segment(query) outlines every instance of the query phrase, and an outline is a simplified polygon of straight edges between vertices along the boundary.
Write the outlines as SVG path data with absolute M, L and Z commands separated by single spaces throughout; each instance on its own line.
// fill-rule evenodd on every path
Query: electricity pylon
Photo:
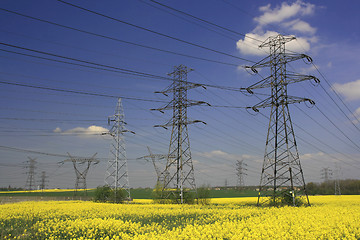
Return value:
M 87 174 L 91 165 L 98 164 L 100 160 L 95 159 L 96 153 L 91 157 L 90 158 L 78 157 L 74 157 L 67 153 L 69 157 L 70 158 L 60 162 L 62 165 L 66 162 L 72 162 L 75 172 L 76 176 L 75 189 L 75 196 L 77 192 L 77 190 L 82 189 L 84 190 L 86 195 L 87 184 L 86 186 L 86 180 Z M 83 166 L 85 167 L 80 167 Z
M 30 190 L 34 190 L 35 188 L 35 179 L 36 171 L 35 173 L 36 166 L 35 166 L 37 162 L 36 163 L 36 158 L 34 158 L 28 157 L 29 160 L 27 161 L 26 162 L 27 165 L 24 167 L 28 169 L 29 170 L 25 173 L 28 175 L 27 178 L 25 186 L 25 189 Z
M 45 171 L 42 171 L 40 178 L 40 189 L 43 190 L 45 189 L 48 181 L 47 179 L 49 177 L 47 176 Z
M 163 113 L 164 110 L 173 110 L 173 115 L 170 121 L 163 125 L 157 125 L 154 127 L 164 127 L 162 128 L 172 127 L 172 131 L 167 158 L 167 163 L 164 171 L 160 175 L 159 180 L 162 185 L 162 190 L 161 194 L 163 199 L 175 199 L 179 203 L 184 203 L 184 193 L 191 192 L 196 192 L 196 187 L 194 173 L 194 169 L 191 155 L 188 131 L 188 125 L 191 124 L 200 122 L 205 124 L 205 122 L 198 120 L 189 120 L 187 116 L 187 108 L 191 106 L 207 104 L 206 102 L 189 100 L 187 97 L 187 90 L 199 87 L 204 87 L 201 85 L 187 82 L 187 75 L 192 69 L 182 65 L 174 66 L 174 71 L 168 75 L 173 77 L 173 82 L 169 87 L 162 91 L 156 93 L 163 93 L 166 97 L 170 93 L 174 94 L 172 99 L 166 106 L 156 109 L 151 110 L 157 110 Z
M 322 168 L 321 171 L 321 176 L 323 177 L 321 177 L 324 181 L 325 183 L 329 183 L 330 180 L 333 173 L 331 169 L 328 167 L 324 168 Z
M 244 172 L 248 169 L 246 169 L 247 164 L 242 160 L 237 160 L 236 165 L 236 174 L 238 178 L 237 181 L 237 185 L 239 189 L 240 189 L 245 186 L 244 177 L 244 175 L 248 175 Z
M 159 165 L 159 160 L 167 159 L 168 155 L 164 154 L 153 154 L 150 149 L 150 147 L 147 147 L 149 153 L 150 154 L 136 159 L 144 159 L 148 161 L 150 161 L 151 159 L 155 171 L 157 176 L 157 183 L 156 185 L 160 184 L 160 180 L 161 174 L 163 170 L 162 169 L 164 168 L 160 168 Z
M 301 75 L 288 72 L 286 68 L 288 63 L 296 60 L 303 59 L 312 62 L 311 58 L 304 54 L 285 53 L 285 44 L 296 38 L 292 36 L 285 36 L 279 35 L 269 38 L 258 47 L 269 47 L 270 51 L 270 55 L 254 65 L 249 67 L 254 73 L 258 73 L 257 68 L 270 67 L 271 75 L 245 89 L 252 94 L 254 89 L 267 88 L 271 88 L 271 96 L 251 108 L 258 113 L 259 108 L 271 107 L 264 159 L 261 176 L 257 205 L 263 204 L 278 205 L 285 203 L 291 205 L 297 205 L 296 199 L 300 197 L 305 197 L 308 205 L 310 205 L 309 199 L 306 190 L 304 177 L 300 162 L 296 141 L 288 105 L 296 103 L 305 102 L 314 103 L 311 99 L 289 96 L 287 90 L 289 84 L 296 83 L 307 80 L 312 80 L 318 83 L 319 81 L 316 77 L 308 75 Z
M 121 98 L 118 98 L 116 107 L 115 114 L 108 118 L 108 124 L 113 123 L 111 128 L 107 134 L 111 135 L 113 139 L 111 144 L 110 151 L 110 155 L 106 172 L 105 180 L 105 184 L 109 186 L 114 189 L 115 193 L 115 202 L 117 199 L 117 192 L 119 188 L 125 190 L 129 201 L 131 199 L 130 190 L 128 170 L 126 152 L 125 148 L 125 144 L 124 133 L 127 132 L 135 133 L 126 129 L 125 126 L 125 117 L 122 103 Z
M 335 189 L 335 195 L 341 195 L 340 182 L 340 168 L 338 164 L 335 164 L 335 183 L 334 181 L 335 187 L 334 185 Z

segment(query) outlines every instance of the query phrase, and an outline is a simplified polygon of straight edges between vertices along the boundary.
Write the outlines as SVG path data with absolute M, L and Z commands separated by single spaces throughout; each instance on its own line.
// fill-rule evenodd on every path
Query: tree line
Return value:
M 311 183 L 306 184 L 307 193 L 310 195 L 334 195 L 335 193 L 335 180 L 330 180 L 325 182 L 319 183 L 309 182 Z M 360 195 L 360 180 L 352 179 L 347 179 L 345 180 L 339 180 L 340 191 L 342 195 Z

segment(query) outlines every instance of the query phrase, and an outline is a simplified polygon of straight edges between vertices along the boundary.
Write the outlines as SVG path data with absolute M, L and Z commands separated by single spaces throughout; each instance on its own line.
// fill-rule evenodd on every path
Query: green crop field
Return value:
M 73 189 L 48 189 L 50 190 L 40 191 L 0 191 L 0 202 L 12 202 L 27 201 L 34 200 L 32 201 L 47 200 L 90 200 L 94 197 L 95 189 L 80 190 L 75 192 Z M 224 198 L 247 197 L 253 197 L 257 196 L 257 192 L 253 190 L 244 190 L 240 191 L 235 189 L 230 188 L 228 189 L 210 189 L 210 198 Z M 151 199 L 152 195 L 153 189 L 149 188 L 138 188 L 134 189 L 131 189 L 131 197 L 134 199 Z

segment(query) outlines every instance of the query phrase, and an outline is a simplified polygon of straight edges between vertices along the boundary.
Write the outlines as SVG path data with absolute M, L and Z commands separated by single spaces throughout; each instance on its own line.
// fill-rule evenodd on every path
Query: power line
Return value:
M 226 53 L 207 47 L 197 44 L 168 35 L 143 27 L 134 24 L 103 14 L 83 7 L 70 3 L 60 0 L 56 0 L 58 1 L 68 5 L 97 15 L 118 22 L 125 24 L 129 26 L 143 30 L 154 34 L 174 40 L 184 43 L 213 52 L 223 55 L 242 60 L 248 62 L 254 63 L 256 62 L 247 59 L 235 56 L 231 54 Z
M 167 13 L 171 15 L 179 18 L 185 21 L 195 25 L 199 26 L 208 30 L 212 32 L 214 32 L 225 37 L 237 41 L 235 40 L 239 40 L 231 36 L 219 31 L 216 31 L 216 30 L 206 26 L 194 21 L 192 21 L 181 16 L 173 13 L 172 12 L 162 8 L 155 5 L 153 5 L 143 0 L 138 0 L 141 2 L 151 7 Z
M 354 159 L 353 159 L 347 155 L 346 155 L 343 153 L 342 153 L 331 146 L 325 143 L 320 139 L 316 137 L 301 127 L 297 124 L 294 123 L 294 127 L 295 126 L 304 132 L 309 135 L 317 141 L 321 143 L 325 146 L 340 154 L 344 156 L 344 157 L 349 159 L 349 158 L 355 161 L 358 161 Z
M 39 56 L 23 53 L 2 49 L 0 51 L 2 51 L 16 54 L 46 60 L 63 63 L 73 65 L 101 70 L 115 72 L 147 78 L 157 79 L 167 81 L 173 81 L 173 79 L 161 76 L 133 70 L 126 69 L 112 66 L 75 58 L 64 56 L 32 49 L 5 43 L 0 43 L 2 45 L 3 45 L 28 51 L 42 54 L 65 59 L 93 65 L 97 67 L 77 63 L 69 62 L 61 60 L 53 59 Z M 224 90 L 233 91 L 242 91 L 243 88 L 206 84 L 190 82 L 190 80 L 188 83 L 200 85 L 206 87 L 216 88 Z M 122 97 L 120 98 L 127 99 Z
M 325 115 L 326 114 L 315 105 L 316 109 L 332 124 L 343 136 L 344 136 L 356 147 L 360 150 L 360 146 L 354 142 L 354 141 L 350 139 L 350 137 L 343 132 L 329 117 Z
M 30 85 L 31 84 L 18 83 L 3 81 L 0 78 L 0 84 L 3 84 L 17 86 L 32 88 L 45 90 L 61 92 L 65 92 L 69 93 L 87 95 L 100 97 L 115 98 L 121 98 L 129 100 L 141 101 L 152 102 L 159 102 L 164 103 L 164 101 L 152 99 L 147 99 L 132 97 L 115 96 L 115 95 L 102 94 L 98 93 L 81 91 L 77 90 L 72 90 L 56 88 L 42 86 Z M 214 107 L 227 108 L 245 108 L 247 107 L 237 106 L 232 106 L 218 105 L 214 105 Z
M 80 119 L 75 119 L 77 120 L 69 119 L 57 119 L 59 118 L 54 119 L 38 118 L 22 118 L 4 117 L 0 117 L 0 120 L 4 120 L 27 121 L 47 121 L 51 122 L 53 121 L 58 122 L 56 121 L 65 122 L 84 122 L 105 121 L 103 120 L 98 120 Z
M 0 44 L 6 46 L 19 49 L 28 51 L 42 54 L 50 56 L 64 59 L 83 63 L 97 66 L 102 67 L 118 70 L 120 73 L 133 75 L 142 77 L 151 78 L 155 78 L 167 80 L 171 80 L 169 78 L 155 75 L 137 71 L 126 69 L 98 63 L 88 61 L 70 57 L 64 56 L 59 55 L 47 52 L 39 51 L 40 50 L 31 49 L 6 43 L 1 42 Z M 57 60 L 54 60 L 64 63 L 70 63 Z M 8 52 L 12 52 L 10 51 L 4 50 L 2 48 L 2 51 Z M 51 60 L 49 59 L 45 58 L 47 59 L 45 60 Z M 79 65 L 82 66 L 86 66 L 84 65 Z M 69 64 L 73 64 L 75 63 L 71 63 Z M 76 64 L 74 65 L 78 65 L 80 64 Z M 38 57 L 41 58 L 43 57 Z
M 320 74 L 327 84 L 335 94 L 342 103 L 346 108 L 352 115 L 352 116 L 360 122 L 360 121 L 356 116 L 349 108 L 338 94 L 336 90 L 332 87 L 326 77 L 322 74 L 314 63 L 312 63 L 315 68 L 319 74 Z M 334 103 L 337 107 L 344 115 L 352 124 L 359 132 L 360 130 L 360 129 L 349 117 L 343 110 L 336 102 L 321 84 L 320 85 L 320 86 Z
M 60 154 L 44 152 L 32 150 L 24 149 L 22 148 L 12 147 L 0 145 L 0 149 L 11 151 L 19 152 L 30 153 L 42 155 L 44 155 L 56 157 L 63 157 L 67 158 L 69 156 L 66 154 Z M 107 160 L 109 159 L 107 158 L 103 158 L 99 157 L 96 159 Z M 140 159 L 134 158 L 128 158 L 128 160 L 138 160 Z M 73 157 L 79 158 L 83 158 L 85 157 L 79 156 L 74 156 Z
M 0 8 L 0 10 L 4 11 L 34 20 L 46 23 L 60 27 L 83 33 L 94 36 L 119 42 L 131 45 L 149 49 L 158 51 L 170 54 L 186 57 L 204 61 L 216 63 L 226 65 L 238 67 L 240 66 L 237 64 L 230 63 L 199 57 L 185 54 L 172 51 L 149 46 L 132 42 L 123 40 L 116 38 L 84 30 L 72 27 L 67 26 L 53 22 L 46 20 L 30 16 L 13 11 L 2 8 Z
M 342 142 L 346 144 L 347 144 L 346 142 L 337 135 L 331 131 L 327 128 L 325 127 L 315 119 L 301 109 L 297 106 L 296 105 L 294 106 L 309 118 L 313 121 L 320 127 L 336 138 Z M 309 135 L 311 134 L 309 133 L 308 133 Z M 323 143 L 324 145 L 326 144 L 324 143 Z M 303 131 L 305 131 L 304 129 Z
M 258 43 L 262 43 L 263 41 L 247 36 L 246 35 L 246 34 L 241 33 L 225 27 L 219 25 L 209 21 L 203 19 L 190 14 L 180 10 L 174 8 L 159 2 L 154 0 L 148 0 L 158 5 L 162 6 L 171 10 L 187 16 L 197 20 L 216 27 L 234 34 L 243 36 L 248 38 L 260 42 Z
M 102 55 L 120 58 L 125 58 L 128 60 L 135 60 L 154 65 L 162 65 L 168 67 L 173 66 L 170 64 L 157 61 L 147 59 L 138 57 L 125 55 L 121 55 L 117 53 L 112 53 L 95 50 L 77 46 L 73 45 L 65 44 L 64 42 L 52 41 L 39 38 L 24 34 L 20 33 L 16 33 L 11 31 L 0 29 L 0 31 L 9 34 L 24 38 L 33 40 L 47 43 L 58 46 L 79 50 L 85 52 L 89 52 Z
M 346 164 L 353 167 L 357 168 L 359 168 L 335 157 L 331 155 L 322 149 L 316 146 L 316 144 L 310 144 L 309 141 L 304 139 L 299 136 L 297 136 L 298 139 L 319 151 L 324 153 L 332 158 L 345 163 Z M 314 136 L 307 131 L 305 130 L 297 124 L 295 122 L 294 125 L 295 126 L 305 133 L 313 138 L 317 141 L 328 147 L 336 152 L 340 153 L 341 154 L 340 152 L 322 141 L 322 140 Z M 262 113 L 260 112 L 259 112 L 261 116 L 265 117 L 267 119 L 271 119 Z M 343 154 L 342 154 L 342 155 L 346 156 Z
M 0 80 L 0 84 L 3 84 L 17 86 L 32 88 L 45 90 L 61 92 L 65 92 L 69 93 L 87 95 L 100 97 L 115 98 L 120 98 L 130 100 L 140 101 L 153 102 L 159 102 L 164 103 L 164 101 L 148 99 L 138 98 L 132 97 L 128 97 L 111 95 L 103 94 L 91 92 L 80 91 L 76 90 L 72 90 L 56 88 L 40 86 L 32 85 L 28 84 L 18 83 L 3 81 Z
M 58 157 L 67 157 L 68 155 L 63 154 L 59 154 L 49 153 L 37 151 L 24 149 L 13 147 L 4 146 L 0 145 L 0 148 L 6 150 L 21 152 L 30 153 L 38 154 L 43 155 Z

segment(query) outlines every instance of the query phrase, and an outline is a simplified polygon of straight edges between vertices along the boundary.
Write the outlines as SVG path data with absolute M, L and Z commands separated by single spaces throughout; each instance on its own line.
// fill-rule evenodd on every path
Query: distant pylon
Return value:
M 335 173 L 334 171 L 335 179 L 335 195 L 341 195 L 341 188 L 340 184 L 341 172 L 340 166 L 336 163 L 335 166 Z
M 63 164 L 66 162 L 72 162 L 75 172 L 76 176 L 75 189 L 75 195 L 77 192 L 77 190 L 81 189 L 85 190 L 85 194 L 86 192 L 87 187 L 86 180 L 87 174 L 91 165 L 94 164 L 98 164 L 100 160 L 95 159 L 96 153 L 91 157 L 90 158 L 76 157 L 71 156 L 68 152 L 69 159 L 59 162 Z M 85 166 L 83 167 L 80 166 Z
M 115 114 L 108 118 L 108 124 L 113 121 L 113 124 L 110 130 L 107 134 L 111 135 L 113 139 L 111 144 L 110 151 L 110 155 L 106 172 L 105 180 L 105 184 L 109 186 L 115 190 L 115 199 L 117 195 L 116 192 L 119 188 L 125 190 L 127 195 L 126 198 L 131 199 L 130 191 L 129 178 L 125 145 L 124 133 L 127 132 L 135 133 L 126 129 L 125 126 L 125 117 L 122 103 L 121 98 L 118 98 L 116 107 Z
M 28 169 L 26 173 L 27 173 L 27 178 L 25 186 L 25 189 L 30 190 L 34 190 L 35 188 L 35 179 L 36 171 L 35 173 L 36 166 L 35 166 L 37 162 L 36 163 L 36 158 L 34 158 L 28 157 L 29 160 L 27 161 L 26 162 L 27 165 L 24 167 Z
M 322 178 L 326 184 L 327 183 L 330 181 L 330 180 L 333 173 L 331 169 L 328 167 L 324 168 L 321 169 L 321 174 Z
M 167 199 L 175 199 L 179 203 L 184 203 L 184 193 L 189 192 L 196 192 L 196 187 L 194 173 L 194 169 L 191 155 L 188 131 L 188 125 L 193 123 L 204 122 L 199 120 L 189 120 L 187 116 L 187 108 L 196 105 L 208 104 L 202 101 L 195 101 L 187 99 L 187 91 L 190 89 L 202 86 L 202 85 L 187 82 L 187 75 L 192 69 L 182 65 L 174 66 L 174 71 L 168 75 L 173 77 L 173 83 L 163 91 L 157 92 L 169 96 L 166 94 L 173 93 L 173 99 L 168 104 L 161 108 L 151 110 L 157 110 L 161 112 L 165 110 L 173 110 L 173 115 L 170 121 L 163 125 L 157 125 L 154 127 L 164 127 L 162 128 L 172 127 L 172 130 L 166 167 L 164 171 L 160 175 L 159 180 L 163 186 L 162 193 L 162 198 Z
M 257 204 L 259 205 L 267 203 L 271 205 L 278 205 L 284 203 L 291 205 L 297 205 L 296 199 L 301 196 L 304 196 L 308 205 L 310 205 L 309 199 L 305 187 L 305 182 L 301 165 L 288 105 L 307 101 L 311 104 L 315 104 L 311 99 L 289 96 L 287 92 L 287 88 L 289 84 L 309 80 L 313 80 L 318 83 L 319 81 L 316 77 L 291 73 L 287 71 L 286 67 L 289 62 L 305 58 L 307 61 L 312 62 L 311 58 L 305 54 L 285 53 L 285 44 L 296 38 L 292 36 L 286 36 L 278 35 L 274 37 L 270 37 L 258 47 L 270 47 L 270 55 L 249 68 L 256 74 L 258 68 L 270 67 L 271 75 L 245 89 L 243 89 L 252 94 L 254 89 L 267 88 L 271 88 L 271 96 L 251 108 L 258 113 L 259 108 L 271 107 L 264 159 L 262 170 Z
M 41 190 L 45 189 L 48 181 L 47 179 L 49 177 L 47 176 L 45 171 L 43 171 L 41 172 L 40 181 L 40 188 Z
M 144 159 L 148 161 L 150 161 L 151 159 L 155 171 L 157 176 L 157 186 L 160 182 L 160 177 L 163 170 L 163 168 L 160 168 L 159 165 L 159 160 L 167 159 L 167 155 L 165 154 L 153 154 L 150 149 L 151 148 L 147 146 L 147 147 L 149 154 L 139 158 L 137 159 Z
M 246 169 L 247 164 L 243 161 L 245 160 L 237 160 L 236 165 L 236 174 L 238 178 L 237 179 L 237 185 L 239 189 L 243 188 L 245 186 L 244 177 L 246 175 L 248 175 L 244 172 L 248 169 Z

